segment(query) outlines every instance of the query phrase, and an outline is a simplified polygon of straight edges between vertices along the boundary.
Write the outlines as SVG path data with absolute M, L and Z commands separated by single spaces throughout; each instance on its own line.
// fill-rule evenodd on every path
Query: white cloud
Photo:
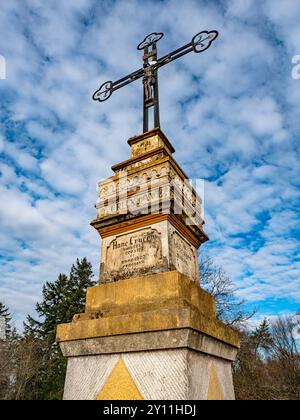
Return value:
M 33 156 L 31 152 L 24 149 L 19 148 L 15 143 L 7 142 L 8 141 L 4 142 L 3 152 L 5 153 L 12 159 L 24 170 L 30 171 L 34 171 L 38 170 L 38 160 Z
M 228 1 L 227 12 L 228 14 L 239 18 L 247 18 L 257 11 L 257 3 L 255 3 L 255 0 L 230 0 Z
M 297 224 L 299 203 L 299 84 L 290 77 L 291 55 L 298 54 L 299 26 L 299 9 L 297 0 L 256 2 L 248 0 L 216 2 L 196 1 L 105 1 L 81 0 L 76 2 L 51 0 L 46 4 L 40 0 L 13 1 L 1 3 L 0 24 L 3 35 L 0 40 L 0 53 L 6 56 L 8 69 L 7 79 L 0 84 L 0 150 L 5 153 L 1 166 L 0 211 L 2 223 L 1 241 L 4 263 L 0 286 L 0 300 L 5 298 L 20 322 L 25 313 L 32 311 L 34 301 L 39 298 L 42 284 L 47 280 L 53 280 L 60 271 L 67 271 L 76 257 L 86 256 L 91 259 L 97 272 L 100 252 L 99 236 L 88 224 L 95 217 L 96 183 L 111 174 L 110 166 L 129 157 L 129 150 L 126 140 L 142 131 L 142 90 L 140 80 L 115 93 L 102 105 L 91 100 L 92 93 L 106 80 L 115 80 L 142 66 L 142 60 L 136 46 L 148 32 L 163 30 L 165 35 L 158 45 L 160 56 L 191 40 L 194 34 L 206 29 L 219 29 L 220 35 L 213 47 L 203 54 L 191 54 L 160 69 L 161 126 L 177 149 L 176 158 L 190 177 L 206 177 L 206 228 L 212 240 L 204 247 L 233 277 L 241 295 L 252 302 L 284 295 L 295 301 L 299 298 L 299 277 Z

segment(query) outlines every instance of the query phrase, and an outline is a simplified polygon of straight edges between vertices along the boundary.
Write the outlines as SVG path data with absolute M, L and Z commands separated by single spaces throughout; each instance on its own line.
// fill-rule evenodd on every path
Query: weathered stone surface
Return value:
M 200 288 L 197 258 L 197 250 L 208 238 L 203 229 L 202 202 L 197 193 L 186 180 L 186 176 L 172 156 L 174 149 L 164 134 L 158 128 L 128 140 L 131 150 L 131 158 L 112 167 L 115 175 L 99 183 L 99 198 L 96 205 L 97 217 L 91 224 L 100 234 L 102 241 L 100 284 L 88 289 L 85 312 L 74 316 L 72 323 L 59 325 L 57 329 L 57 339 L 68 362 L 64 399 L 164 399 L 234 399 L 234 394 L 232 382 L 231 365 L 239 346 L 238 333 L 216 319 L 216 309 L 213 297 Z
M 198 400 L 207 400 L 209 399 L 214 400 L 218 399 L 231 400 L 235 399 L 232 377 L 232 363 L 216 357 L 208 356 L 202 354 L 194 351 L 188 351 L 188 361 L 189 369 L 188 373 L 189 379 L 189 399 Z
M 205 291 L 201 289 L 197 283 L 176 271 L 127 279 L 117 282 L 102 284 L 87 289 L 86 307 L 85 311 L 88 319 L 92 319 L 91 315 L 96 312 L 100 312 L 102 318 L 139 312 L 146 312 L 156 309 L 171 308 L 187 306 L 195 306 L 200 312 L 209 317 L 216 318 L 215 303 L 214 298 Z
M 237 347 L 239 346 L 238 334 L 224 325 L 219 321 L 206 317 L 194 308 L 188 307 L 179 307 L 177 308 L 170 308 L 158 309 L 146 312 L 141 312 L 104 318 L 94 319 L 84 319 L 67 324 L 60 324 L 57 329 L 57 340 L 61 342 L 79 339 L 92 338 L 152 331 L 160 331 L 172 329 L 191 328 L 215 338 L 221 341 Z
M 100 279 L 101 283 L 109 282 L 138 276 L 175 270 L 187 276 L 194 281 L 198 281 L 199 277 L 196 248 L 189 243 L 177 230 L 170 222 L 165 221 L 157 223 L 145 228 L 131 230 L 130 233 L 123 233 L 103 238 L 102 245 Z
M 162 147 L 166 149 L 170 154 L 175 151 L 173 147 L 167 138 L 160 129 L 155 128 L 155 129 L 149 131 L 140 135 L 133 137 L 128 140 L 128 144 L 130 145 L 131 149 L 131 157 L 133 158 L 144 154 L 152 150 Z
M 111 283 L 103 284 L 88 289 L 87 296 L 86 313 L 77 315 L 72 323 L 59 325 L 57 331 L 57 338 L 59 342 L 88 338 L 93 338 L 142 332 L 159 331 L 184 328 L 190 328 L 226 343 L 236 347 L 240 346 L 237 332 L 215 319 L 215 307 L 213 298 L 206 292 L 200 289 L 199 285 L 176 271 L 164 273 Z M 100 315 L 95 317 L 95 312 Z
M 195 400 L 218 399 L 222 397 L 226 400 L 234 399 L 234 392 L 231 377 L 231 363 L 222 359 L 206 355 L 196 351 L 182 348 L 183 349 L 161 350 L 125 353 L 119 354 L 69 357 L 64 396 L 64 400 L 93 400 L 100 397 L 103 390 L 104 397 L 111 399 L 116 395 L 125 395 L 128 399 L 169 400 Z M 123 367 L 122 374 L 124 381 L 120 381 L 117 375 L 112 375 L 121 363 Z M 128 382 L 133 392 L 128 396 Z
M 198 249 L 200 245 L 208 239 L 203 230 L 202 200 L 187 179 L 186 175 L 172 157 L 174 150 L 165 136 L 159 129 L 155 129 L 129 140 L 132 154 L 130 159 L 113 167 L 115 175 L 99 183 L 99 197 L 96 205 L 97 211 L 97 218 L 91 223 L 103 239 L 113 234 L 123 232 L 124 227 L 130 227 L 133 232 L 139 224 L 156 229 L 153 225 L 153 219 L 160 215 L 159 221 L 166 220 L 165 216 L 170 216 L 168 219 L 189 244 Z M 106 268 L 115 258 L 115 253 L 111 257 L 109 249 L 106 261 L 101 260 L 101 281 L 113 281 L 132 276 L 170 270 L 172 267 L 197 280 L 197 267 L 191 267 L 184 261 L 179 261 L 177 257 L 174 261 L 170 262 L 170 255 L 164 255 L 160 258 L 160 253 L 154 262 L 156 269 L 150 261 L 145 261 L 145 253 L 141 254 L 137 251 L 133 259 L 120 257 L 124 264 L 116 261 L 116 266 L 107 272 Z M 161 241 L 170 240 L 170 235 L 165 238 L 161 237 Z M 183 247 L 184 242 L 179 239 L 178 241 Z M 143 260 L 145 267 L 141 267 Z M 191 253 L 185 249 L 184 252 Z M 172 244 L 168 244 L 170 249 Z M 197 259 L 197 255 L 193 256 Z
M 214 356 L 230 361 L 235 360 L 237 348 L 200 333 L 191 329 L 180 329 L 161 331 L 150 332 L 103 337 L 62 342 L 60 345 L 64 356 L 69 357 L 116 353 L 156 350 L 180 348 L 189 348 L 200 352 L 206 354 Z
M 113 238 L 106 238 L 103 242 L 102 250 L 103 260 L 101 264 L 101 281 L 106 282 L 115 281 L 121 279 L 133 277 L 138 275 L 158 272 L 168 270 L 168 265 L 167 256 L 163 254 L 162 232 L 150 227 L 125 234 L 118 235 Z
M 98 400 L 142 400 L 143 398 L 136 385 L 125 364 L 122 357 L 119 357 L 119 359 L 109 376 L 104 385 L 98 394 L 96 398 Z
M 202 227 L 204 223 L 202 217 L 202 200 L 182 173 L 178 172 L 176 165 L 171 158 L 158 155 L 156 156 L 150 156 L 144 159 L 128 163 L 127 167 L 112 177 L 99 183 L 99 198 L 96 205 L 99 220 L 104 220 L 109 217 L 130 213 L 139 214 L 151 214 L 155 208 L 162 207 L 165 212 L 168 211 L 178 214 L 184 214 L 193 223 L 197 226 Z
M 224 395 L 221 383 L 220 383 L 219 379 L 214 363 L 212 363 L 210 371 L 210 376 L 207 395 L 207 400 L 224 400 Z
M 191 246 L 186 239 L 185 239 L 175 230 L 169 235 L 170 251 L 170 255 L 171 265 L 179 272 L 196 281 L 199 279 L 198 264 L 197 253 L 194 247 Z

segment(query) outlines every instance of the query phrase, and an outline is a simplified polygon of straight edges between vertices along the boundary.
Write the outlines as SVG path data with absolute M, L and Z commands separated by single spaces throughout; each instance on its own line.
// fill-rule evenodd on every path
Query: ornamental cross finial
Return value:
M 143 133 L 149 130 L 149 108 L 154 107 L 154 128 L 160 128 L 159 108 L 158 85 L 158 69 L 163 66 L 188 53 L 193 52 L 199 53 L 207 50 L 218 35 L 218 31 L 203 31 L 197 34 L 193 37 L 191 42 L 162 57 L 157 60 L 157 42 L 163 37 L 163 33 L 151 33 L 138 45 L 137 50 L 144 50 L 143 61 L 143 68 L 140 69 L 114 82 L 110 81 L 103 83 L 97 91 L 93 94 L 93 99 L 102 102 L 108 99 L 114 91 L 142 77 L 144 88 L 143 111 Z

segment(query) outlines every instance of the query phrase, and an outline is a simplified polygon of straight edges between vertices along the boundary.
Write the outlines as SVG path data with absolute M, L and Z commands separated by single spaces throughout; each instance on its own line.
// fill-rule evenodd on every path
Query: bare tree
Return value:
M 293 399 L 300 400 L 300 359 L 299 344 L 296 339 L 295 332 L 299 327 L 299 318 L 290 316 L 286 317 L 279 317 L 271 326 L 272 339 L 273 343 L 272 350 L 273 365 L 277 368 L 278 374 L 276 378 L 277 383 L 280 379 L 282 396 L 288 399 Z
M 39 340 L 32 336 L 30 337 L 25 337 L 19 340 L 19 343 L 17 355 L 17 368 L 15 372 L 15 378 L 14 391 L 11 396 L 12 399 L 19 400 L 27 399 L 29 393 L 31 399 L 37 389 L 35 391 L 37 377 L 41 374 L 41 369 L 43 365 L 43 353 L 41 344 Z M 28 392 L 28 385 L 33 392 Z
M 211 258 L 201 257 L 199 264 L 201 286 L 209 292 L 216 299 L 217 311 L 217 318 L 229 325 L 239 325 L 246 322 L 248 320 L 256 313 L 256 309 L 250 312 L 245 309 L 245 301 L 241 300 L 236 297 L 236 289 L 235 289 L 232 281 L 222 268 L 217 266 Z
M 10 399 L 12 391 L 14 387 L 14 382 L 15 374 L 17 363 L 16 364 L 18 350 L 17 339 L 16 337 L 10 337 L 5 340 L 0 340 L 0 400 Z
M 295 317 L 278 317 L 272 324 L 265 319 L 255 331 L 251 332 L 244 330 L 241 334 L 241 348 L 234 366 L 234 381 L 237 399 L 300 400 L 300 357 L 297 339 L 295 332 L 297 333 L 297 322 L 299 326 L 299 318 Z
M 299 356 L 297 341 L 294 333 L 297 328 L 297 324 L 300 324 L 300 322 L 294 317 L 289 316 L 287 317 L 279 317 L 272 323 L 271 328 L 273 339 L 274 347 L 273 349 L 274 351 L 280 359 L 295 359 L 297 355 Z

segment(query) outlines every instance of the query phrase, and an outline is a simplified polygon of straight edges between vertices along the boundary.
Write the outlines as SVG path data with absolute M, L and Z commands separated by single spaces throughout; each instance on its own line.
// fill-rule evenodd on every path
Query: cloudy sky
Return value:
M 100 239 L 89 223 L 95 216 L 96 182 L 111 175 L 111 165 L 129 158 L 128 137 L 142 133 L 142 89 L 140 80 L 114 93 L 105 104 L 94 103 L 90 97 L 102 82 L 117 79 L 141 67 L 141 54 L 135 48 L 149 32 L 162 31 L 166 36 L 158 43 L 160 56 L 190 41 L 193 35 L 203 30 L 218 29 L 220 36 L 209 50 L 202 54 L 190 54 L 160 70 L 161 125 L 176 150 L 175 157 L 191 178 L 205 178 L 206 230 L 212 240 L 203 246 L 203 251 L 215 259 L 235 281 L 239 295 L 258 308 L 260 317 L 292 312 L 300 308 L 299 247 L 299 187 L 300 81 L 292 77 L 293 57 L 300 54 L 300 13 L 299 0 L 165 0 L 106 0 L 0 0 L 0 54 L 6 60 L 6 80 L 0 80 L 0 175 L 1 259 L 0 300 L 9 305 L 19 326 L 27 313 L 32 313 L 44 282 L 54 280 L 60 272 L 67 272 L 76 258 L 86 256 L 92 263 L 97 276 L 100 251 Z

